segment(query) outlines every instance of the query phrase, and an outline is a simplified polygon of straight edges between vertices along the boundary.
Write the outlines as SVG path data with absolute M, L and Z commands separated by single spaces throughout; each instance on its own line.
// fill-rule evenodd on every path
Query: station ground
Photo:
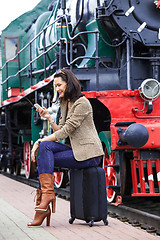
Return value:
M 160 236 L 155 236 L 141 229 L 136 228 L 126 223 L 124 223 L 116 219 L 108 217 L 109 225 L 105 226 L 102 221 L 94 223 L 94 227 L 90 227 L 86 222 L 79 220 L 75 220 L 73 224 L 69 224 L 70 212 L 70 202 L 60 198 L 57 198 L 56 209 L 56 213 L 52 214 L 50 227 L 45 226 L 46 221 L 44 221 L 41 227 L 31 228 L 27 228 L 27 222 L 31 221 L 33 217 L 35 204 L 34 202 L 35 188 L 29 186 L 11 179 L 1 174 L 0 175 L 0 240 L 108 240 L 140 240 L 152 240 L 160 239 Z

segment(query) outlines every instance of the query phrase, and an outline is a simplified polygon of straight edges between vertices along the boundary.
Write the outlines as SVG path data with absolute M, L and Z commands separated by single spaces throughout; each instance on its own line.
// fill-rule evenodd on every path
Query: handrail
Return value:
M 15 74 L 16 75 L 11 75 L 4 81 L 3 81 L 2 85 L 3 84 L 8 80 L 11 78 L 15 77 L 24 70 L 31 65 L 29 64 L 32 63 L 48 52 L 57 45 L 60 41 L 60 40 L 55 43 L 57 44 L 52 45 L 48 50 L 42 53 L 32 60 L 29 62 L 31 63 L 29 63 Z
M 48 70 L 48 67 L 46 67 L 45 59 L 46 55 L 50 50 L 54 48 L 63 41 L 67 42 L 66 43 L 66 62 L 68 66 L 73 66 L 71 65 L 80 59 L 95 59 L 97 62 L 99 59 L 98 55 L 98 50 L 96 50 L 96 55 L 95 57 L 87 56 L 80 56 L 74 59 L 70 59 L 70 61 L 69 62 L 68 55 L 68 40 L 65 38 L 60 37 L 60 38 L 58 41 L 51 45 L 46 46 L 44 41 L 43 48 L 44 51 L 38 55 L 38 56 L 31 60 L 31 54 L 30 56 L 30 60 L 28 64 L 26 65 L 21 69 L 20 68 L 20 63 L 18 62 L 18 67 L 19 69 L 16 74 L 8 76 L 8 74 L 6 74 L 6 78 L 1 84 L 2 85 L 6 83 L 7 83 L 7 94 L 8 92 L 8 83 L 9 79 L 10 79 L 17 76 L 18 74 L 19 78 L 19 82 L 20 86 L 21 89 L 21 82 L 20 78 L 23 76 L 19 74 L 21 73 L 30 66 L 31 74 L 32 76 L 32 64 L 38 59 L 43 56 L 44 56 L 44 63 L 45 67 L 42 72 L 44 72 L 46 76 L 46 70 Z M 20 54 L 28 47 L 29 47 L 29 51 L 31 51 L 31 44 L 42 34 L 44 34 L 44 39 L 45 37 L 45 31 L 54 24 L 60 20 L 65 19 L 66 24 L 67 28 L 68 39 L 71 41 L 75 40 L 78 36 L 85 34 L 99 34 L 99 32 L 98 30 L 94 31 L 87 31 L 79 32 L 75 35 L 72 38 L 69 31 L 69 24 L 68 19 L 66 14 L 64 14 L 60 16 L 51 23 L 43 28 L 34 38 L 30 40 L 30 42 L 25 45 L 14 57 L 6 61 L 4 65 L 2 66 L 2 70 L 6 65 L 6 73 L 8 72 L 8 64 L 16 57 L 18 57 L 18 61 L 21 61 L 20 60 Z M 97 63 L 96 65 L 96 69 L 98 67 Z M 32 77 L 31 79 L 31 86 L 32 84 Z M 98 46 L 97 44 L 96 49 Z M 72 44 L 71 47 L 73 47 Z M 72 50 L 73 49 L 69 50 L 72 51 Z
M 35 40 L 43 33 L 43 31 L 50 27 L 52 25 L 60 19 L 62 18 L 60 17 L 59 17 L 51 23 L 45 27 L 42 29 L 44 30 L 42 30 L 31 40 L 30 41 L 27 45 L 23 47 L 14 57 L 6 61 L 5 64 L 0 68 L 3 69 L 7 63 L 14 60 L 18 55 L 18 53 L 20 54 L 22 52 Z

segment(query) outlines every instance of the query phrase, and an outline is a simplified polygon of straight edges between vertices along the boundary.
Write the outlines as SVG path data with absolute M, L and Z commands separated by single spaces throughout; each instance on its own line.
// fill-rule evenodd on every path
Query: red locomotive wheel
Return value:
M 117 185 L 117 181 L 116 172 L 113 167 L 106 167 L 109 165 L 115 165 L 115 153 L 113 152 L 112 151 L 110 155 L 108 155 L 108 152 L 106 148 L 105 150 L 105 154 L 103 162 L 103 167 L 105 171 L 106 175 L 106 185 L 114 186 Z M 108 187 L 107 188 L 107 198 L 108 202 L 112 202 L 114 201 L 116 197 L 116 193 L 112 188 Z
M 55 178 L 55 182 L 53 183 L 55 183 L 55 187 L 58 188 L 60 188 L 62 184 L 63 180 L 64 174 L 63 172 L 54 172 L 53 174 Z
M 55 187 L 58 188 L 66 188 L 66 187 L 69 182 L 69 171 L 67 170 L 63 172 L 54 172 L 53 174 L 55 178 Z
M 25 142 L 24 145 L 24 159 L 25 175 L 27 179 L 28 179 L 33 177 L 34 169 L 34 165 L 31 161 L 31 147 L 30 142 Z

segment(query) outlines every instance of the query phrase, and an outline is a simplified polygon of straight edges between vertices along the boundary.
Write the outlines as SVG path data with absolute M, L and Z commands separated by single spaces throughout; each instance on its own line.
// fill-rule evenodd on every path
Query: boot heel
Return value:
M 51 214 L 49 214 L 46 219 L 46 226 L 50 226 L 50 222 Z
M 52 213 L 55 213 L 55 211 L 56 205 L 55 207 L 56 203 L 56 199 L 55 199 L 51 202 L 52 206 Z

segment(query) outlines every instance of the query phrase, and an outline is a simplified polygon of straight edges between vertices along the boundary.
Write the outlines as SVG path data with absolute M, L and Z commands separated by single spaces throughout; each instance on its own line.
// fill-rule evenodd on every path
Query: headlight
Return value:
M 160 85 L 158 81 L 154 79 L 147 79 L 145 80 L 144 80 L 139 88 L 140 93 L 142 98 L 146 101 L 152 101 L 158 98 L 158 97 L 160 93 Z

